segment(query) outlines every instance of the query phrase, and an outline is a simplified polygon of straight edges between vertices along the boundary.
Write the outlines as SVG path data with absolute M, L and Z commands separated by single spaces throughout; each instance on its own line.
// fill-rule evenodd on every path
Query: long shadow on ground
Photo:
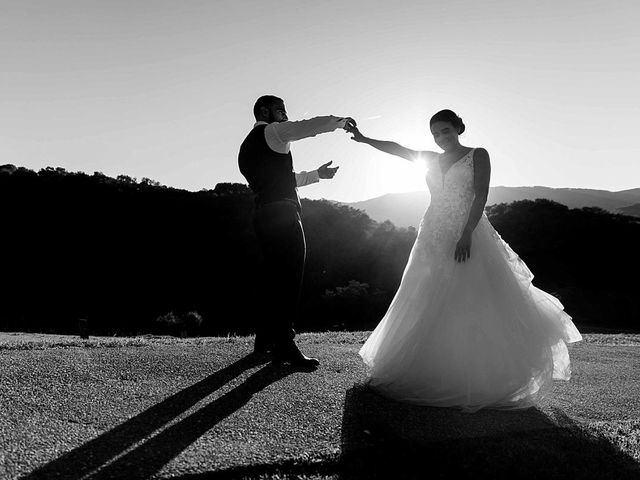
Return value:
M 182 420 L 167 428 L 127 453 L 122 455 L 133 446 L 153 434 L 200 401 L 240 375 L 245 371 L 260 364 L 252 355 L 248 355 L 191 386 L 171 396 L 122 424 L 26 475 L 23 480 L 62 478 L 72 480 L 83 478 L 99 479 L 106 478 L 124 478 L 128 479 L 147 478 L 158 471 L 216 424 L 242 407 L 250 400 L 252 395 L 293 372 L 291 369 L 281 368 L 268 364 L 250 376 L 241 384 Z
M 553 420 L 536 408 L 514 411 L 497 411 L 489 410 L 468 414 L 453 409 L 412 406 L 387 399 L 360 384 L 347 391 L 343 417 L 340 455 L 301 461 L 294 460 L 277 463 L 230 468 L 225 470 L 180 476 L 180 480 L 262 479 L 272 477 L 284 479 L 303 477 L 347 479 L 450 479 L 454 478 L 493 479 L 507 478 L 520 479 L 640 479 L 640 467 L 632 458 L 604 439 L 588 435 L 574 422 L 560 411 L 555 411 Z
M 536 408 L 511 411 L 484 410 L 471 414 L 448 408 L 434 408 L 409 405 L 384 398 L 365 386 L 352 387 L 346 395 L 342 432 L 342 478 L 435 478 L 570 478 L 575 479 L 640 478 L 640 469 L 635 460 L 606 440 L 588 435 L 568 417 L 556 409 L 553 420 Z

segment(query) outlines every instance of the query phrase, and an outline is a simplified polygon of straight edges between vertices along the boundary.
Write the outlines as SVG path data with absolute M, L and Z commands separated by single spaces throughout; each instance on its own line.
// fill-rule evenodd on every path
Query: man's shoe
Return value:
M 273 351 L 273 344 L 256 336 L 256 340 L 254 342 L 254 349 L 253 354 L 266 355 Z
M 271 353 L 272 353 L 272 349 L 270 347 L 254 346 L 254 348 L 253 353 L 257 355 L 267 355 Z
M 307 369 L 316 369 L 320 363 L 318 359 L 305 356 L 298 348 L 294 343 L 294 345 L 281 349 L 274 349 L 272 357 L 272 362 L 279 364 L 288 364 L 295 367 L 299 367 Z

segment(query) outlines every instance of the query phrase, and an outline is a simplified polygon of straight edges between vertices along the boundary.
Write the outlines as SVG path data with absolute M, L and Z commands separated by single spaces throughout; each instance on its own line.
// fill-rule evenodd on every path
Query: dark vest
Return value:
M 271 150 L 265 139 L 264 132 L 266 125 L 262 124 L 257 126 L 247 135 L 240 148 L 238 159 L 239 167 L 241 172 L 248 182 L 251 189 L 256 195 L 256 203 L 260 205 L 279 200 L 289 200 L 295 202 L 300 210 L 300 202 L 297 191 L 295 175 L 293 171 L 292 153 L 282 154 Z

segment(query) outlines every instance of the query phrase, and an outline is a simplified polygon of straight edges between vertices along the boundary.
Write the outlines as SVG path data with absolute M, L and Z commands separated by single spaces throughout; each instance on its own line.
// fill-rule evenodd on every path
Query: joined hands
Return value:
M 335 175 L 339 167 L 330 167 L 332 161 L 324 164 L 317 169 L 319 178 L 322 179 L 332 179 Z M 349 117 L 344 117 L 339 119 L 339 121 L 345 120 L 345 124 L 343 128 L 346 132 L 352 133 L 353 129 L 357 130 L 356 126 L 357 124 L 353 118 Z
M 363 142 L 365 138 L 361 133 L 357 127 L 355 120 L 351 118 L 348 118 L 344 128 L 348 133 L 352 134 L 351 139 L 357 142 Z

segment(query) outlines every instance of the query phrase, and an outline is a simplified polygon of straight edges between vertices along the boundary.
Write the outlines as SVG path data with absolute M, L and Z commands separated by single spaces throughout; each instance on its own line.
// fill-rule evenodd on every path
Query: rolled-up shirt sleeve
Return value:
M 295 174 L 296 184 L 297 187 L 302 187 L 311 184 L 319 182 L 319 175 L 317 169 L 309 172 L 305 171 L 300 172 Z
M 321 116 L 305 120 L 295 121 L 290 121 L 272 124 L 277 135 L 282 142 L 290 142 L 314 136 L 318 134 L 330 132 L 345 126 L 346 120 L 335 116 Z

